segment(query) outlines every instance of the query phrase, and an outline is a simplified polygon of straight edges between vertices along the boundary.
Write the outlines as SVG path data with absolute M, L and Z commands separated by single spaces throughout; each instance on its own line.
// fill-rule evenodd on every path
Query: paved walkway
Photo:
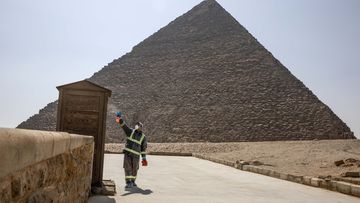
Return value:
M 190 157 L 148 156 L 149 166 L 140 168 L 137 183 L 140 189 L 133 189 L 130 191 L 125 191 L 124 186 L 124 175 L 122 165 L 123 159 L 123 155 L 115 154 L 105 154 L 104 179 L 114 179 L 117 187 L 117 195 L 113 197 L 98 196 L 90 198 L 88 203 L 157 203 L 212 203 L 267 202 L 265 203 L 274 202 L 278 203 L 282 202 L 301 203 L 307 202 L 316 203 L 356 203 L 360 203 L 360 198 L 350 196 L 335 192 L 294 183 L 265 176 L 242 171 L 229 167 L 208 161 Z

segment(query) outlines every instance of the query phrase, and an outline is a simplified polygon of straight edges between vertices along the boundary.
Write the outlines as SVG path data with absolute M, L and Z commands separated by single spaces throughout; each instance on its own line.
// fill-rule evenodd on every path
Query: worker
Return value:
M 143 125 L 141 122 L 137 122 L 134 129 L 129 128 L 125 123 L 122 118 L 121 113 L 117 113 L 116 121 L 123 129 L 125 133 L 127 138 L 124 150 L 123 149 L 124 155 L 124 160 L 123 165 L 125 173 L 125 178 L 126 184 L 125 188 L 137 187 L 135 181 L 137 177 L 137 172 L 139 167 L 140 155 L 142 158 L 142 166 L 147 166 L 148 164 L 146 157 L 147 140 L 145 135 L 142 131 L 143 129 Z

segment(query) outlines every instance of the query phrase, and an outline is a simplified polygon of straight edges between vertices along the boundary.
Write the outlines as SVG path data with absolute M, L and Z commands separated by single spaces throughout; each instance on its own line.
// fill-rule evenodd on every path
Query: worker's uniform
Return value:
M 123 149 L 124 155 L 124 160 L 123 165 L 125 172 L 125 179 L 126 183 L 133 182 L 135 182 L 137 176 L 137 172 L 139 168 L 140 155 L 143 159 L 144 158 L 146 157 L 146 153 L 147 143 L 145 134 L 134 129 L 129 128 L 124 122 L 123 120 L 120 120 L 120 125 L 123 129 L 127 137 L 127 138 L 124 150 Z

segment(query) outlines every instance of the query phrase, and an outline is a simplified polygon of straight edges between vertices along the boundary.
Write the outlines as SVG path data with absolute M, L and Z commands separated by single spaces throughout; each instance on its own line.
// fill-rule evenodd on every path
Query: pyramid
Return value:
M 138 120 L 144 123 L 145 132 L 151 142 L 220 142 L 330 139 L 355 139 L 354 135 L 344 122 L 333 113 L 331 109 L 319 100 L 315 95 L 268 51 L 242 26 L 214 0 L 205 0 L 134 47 L 131 52 L 113 61 L 92 76 L 89 80 L 111 90 L 113 94 L 109 101 L 108 108 L 106 142 L 123 142 L 124 135 L 115 124 L 114 117 L 116 111 L 123 111 L 126 122 L 132 125 Z M 57 101 L 54 101 L 17 127 L 55 131 Z

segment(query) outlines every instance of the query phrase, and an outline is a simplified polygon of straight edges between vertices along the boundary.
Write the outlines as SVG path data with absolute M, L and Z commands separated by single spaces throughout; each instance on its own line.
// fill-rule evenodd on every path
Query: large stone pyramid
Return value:
M 114 123 L 115 112 L 119 110 L 123 112 L 128 123 L 133 125 L 137 120 L 144 121 L 145 131 L 151 142 L 216 142 L 319 139 L 355 139 L 354 135 L 347 126 L 300 81 L 294 76 L 242 26 L 214 0 L 206 0 L 198 5 L 134 47 L 131 52 L 115 60 L 93 75 L 89 80 L 114 91 L 109 103 L 107 122 L 107 142 L 123 141 L 124 135 Z M 17 127 L 22 128 L 31 128 L 47 130 L 55 130 L 57 102 L 53 102 Z

